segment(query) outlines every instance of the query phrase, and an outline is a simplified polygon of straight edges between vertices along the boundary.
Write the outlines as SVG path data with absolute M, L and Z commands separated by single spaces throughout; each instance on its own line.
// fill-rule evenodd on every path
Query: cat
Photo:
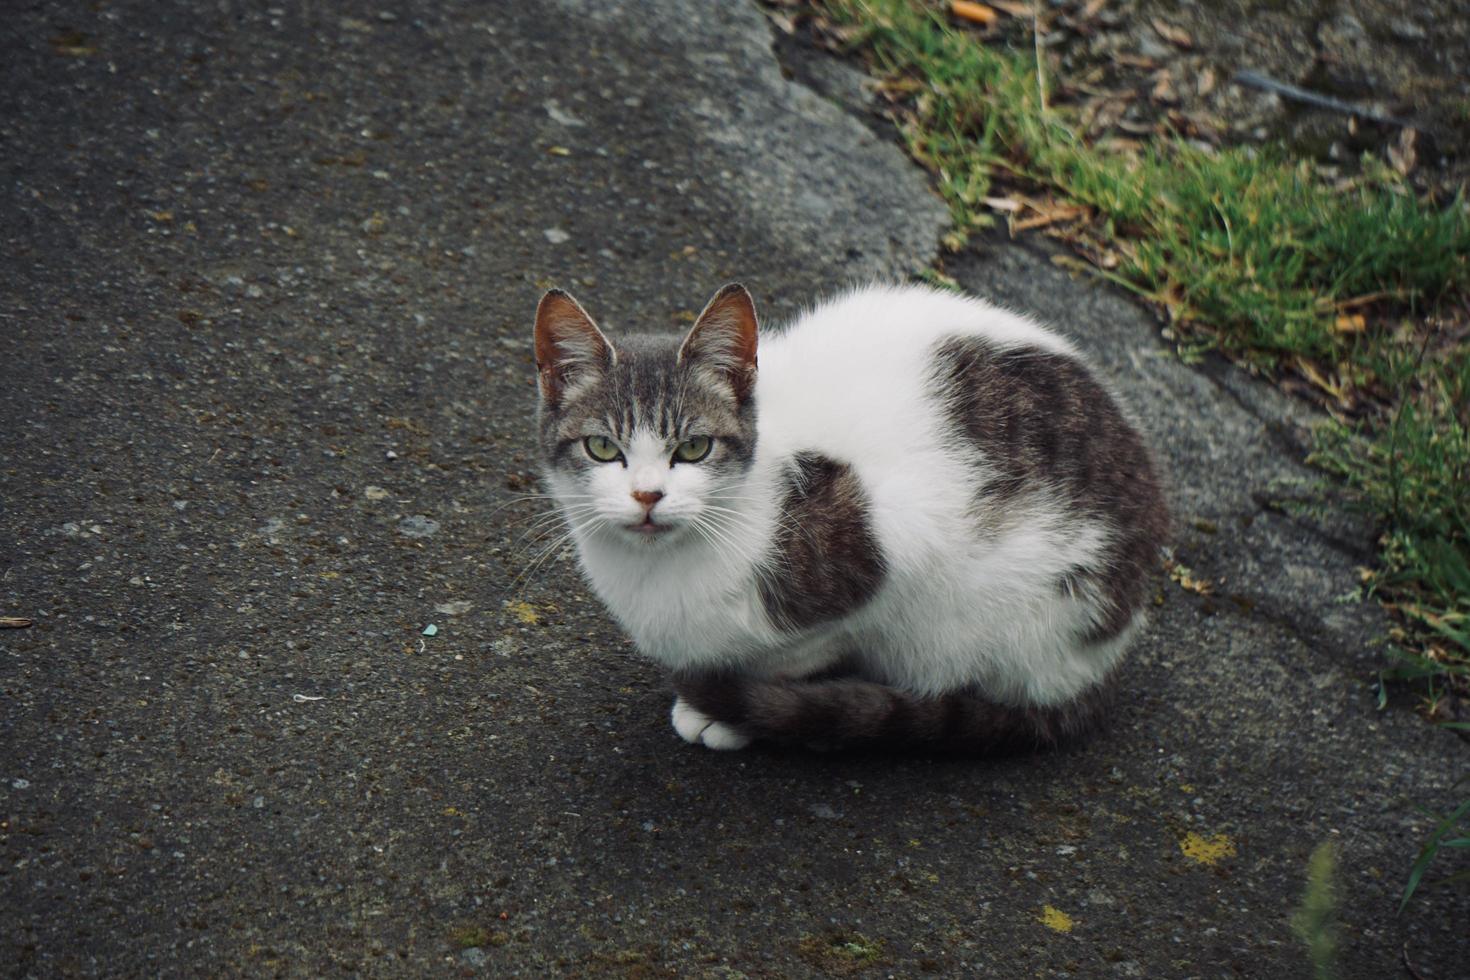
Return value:
M 685 336 L 631 335 L 609 340 L 570 294 L 552 289 L 539 301 L 534 330 L 544 480 L 569 528 L 585 577 L 643 654 L 670 669 L 675 690 L 672 726 L 685 741 L 720 750 L 741 749 L 754 740 L 828 748 L 882 746 L 995 754 L 1052 747 L 1083 737 L 1103 721 L 1120 657 L 1138 629 L 1169 518 L 1151 455 L 1136 430 L 1066 340 L 1022 316 L 972 298 L 919 286 L 873 284 L 822 302 L 781 331 L 759 328 L 753 300 L 743 285 L 719 289 Z

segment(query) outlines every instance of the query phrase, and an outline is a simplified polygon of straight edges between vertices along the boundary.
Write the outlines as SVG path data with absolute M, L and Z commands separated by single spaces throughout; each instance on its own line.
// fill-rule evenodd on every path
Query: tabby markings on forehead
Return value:
M 609 435 L 618 440 L 630 439 L 634 432 L 645 428 L 673 441 L 697 435 L 719 436 L 723 434 L 740 432 L 742 425 L 738 417 L 716 403 L 687 407 L 682 387 L 673 401 L 666 392 L 661 392 L 649 403 L 620 397 L 624 392 L 615 392 L 616 404 L 603 407 L 603 415 L 568 413 L 567 424 L 560 429 L 567 436 Z

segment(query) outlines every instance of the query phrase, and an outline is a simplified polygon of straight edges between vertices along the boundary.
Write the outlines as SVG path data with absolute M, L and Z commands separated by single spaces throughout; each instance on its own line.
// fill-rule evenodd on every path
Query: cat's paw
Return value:
M 748 746 L 752 740 L 732 726 L 719 722 L 711 722 L 704 730 L 701 736 L 702 743 L 708 748 L 719 751 L 734 751 L 742 749 Z
M 671 711 L 671 722 L 679 736 L 691 744 L 701 744 L 701 737 L 705 729 L 712 724 L 712 720 L 692 707 L 682 698 L 676 698 Z
M 680 737 L 691 744 L 701 744 L 713 750 L 730 751 L 742 749 L 750 743 L 751 739 L 730 725 L 712 720 L 680 698 L 676 698 L 671 713 L 672 725 Z

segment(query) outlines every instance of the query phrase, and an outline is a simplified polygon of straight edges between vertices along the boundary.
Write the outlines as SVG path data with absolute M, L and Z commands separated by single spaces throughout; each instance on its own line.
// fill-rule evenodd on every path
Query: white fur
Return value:
M 671 713 L 671 722 L 676 731 L 686 742 L 697 745 L 702 744 L 709 748 L 724 751 L 738 750 L 747 746 L 752 740 L 731 726 L 711 719 L 688 704 L 681 698 L 676 698 Z
M 599 467 L 592 490 L 599 520 L 586 522 L 575 532 L 582 564 L 594 588 L 644 653 L 671 668 L 734 666 L 757 673 L 800 676 L 833 662 L 842 652 L 858 651 L 869 674 L 920 695 L 930 695 L 978 683 L 998 700 L 1042 706 L 1066 701 L 1101 679 L 1119 658 L 1128 637 L 1088 648 L 1075 640 L 1092 626 L 1095 609 L 1086 596 L 1059 597 L 1056 584 L 1065 572 L 1096 557 L 1112 533 L 1104 524 L 1080 518 L 1042 492 L 1020 498 L 1003 511 L 975 520 L 976 474 L 987 469 L 974 447 L 945 430 L 932 373 L 935 346 L 952 337 L 977 336 L 1005 349 L 1030 347 L 1076 357 L 1069 344 L 1026 318 L 972 299 L 919 287 L 873 286 L 851 291 L 808 312 L 785 332 L 762 333 L 755 395 L 758 414 L 756 456 L 742 483 L 719 487 L 696 465 L 668 466 L 670 447 L 645 431 L 626 448 L 628 467 Z M 781 470 L 796 452 L 816 452 L 853 466 L 867 494 L 872 524 L 887 561 L 887 577 L 874 599 L 844 618 L 793 637 L 773 628 L 757 595 L 756 566 L 770 555 L 783 491 Z M 652 513 L 677 528 L 653 539 L 624 529 L 643 517 L 632 490 L 657 490 L 665 494 Z M 680 701 L 674 708 L 674 726 L 686 740 L 739 748 L 692 717 Z M 712 502 L 736 513 L 722 515 L 718 541 L 701 532 Z M 580 491 L 561 476 L 552 485 L 565 503 Z

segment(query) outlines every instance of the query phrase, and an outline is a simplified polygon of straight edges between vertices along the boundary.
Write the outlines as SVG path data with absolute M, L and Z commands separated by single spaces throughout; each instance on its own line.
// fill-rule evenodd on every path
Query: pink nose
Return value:
M 632 491 L 632 497 L 638 502 L 643 505 L 646 511 L 651 511 L 654 506 L 663 496 L 662 491 Z

